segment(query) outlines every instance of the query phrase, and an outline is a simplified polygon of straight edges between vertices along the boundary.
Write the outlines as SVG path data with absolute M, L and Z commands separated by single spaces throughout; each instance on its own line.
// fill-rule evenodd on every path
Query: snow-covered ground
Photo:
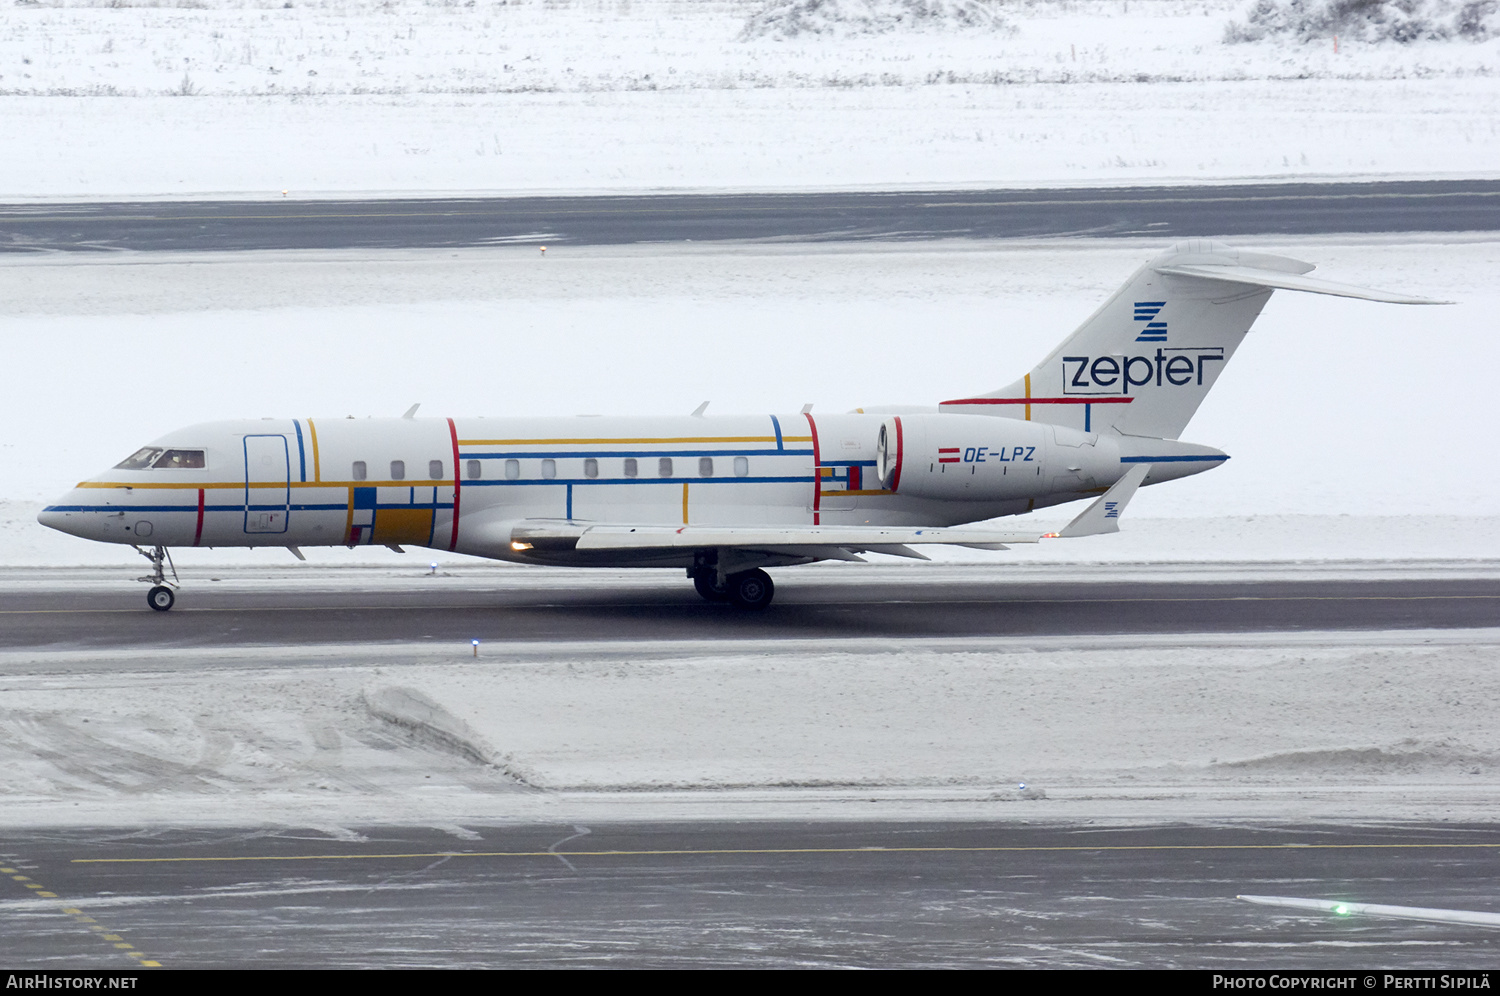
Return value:
M 543 258 L 531 248 L 412 252 L 12 257 L 0 264 L 1 333 L 14 377 L 0 397 L 0 497 L 19 503 L 46 501 L 173 428 L 221 417 L 395 415 L 422 401 L 422 415 L 616 414 L 688 412 L 709 398 L 712 412 L 796 411 L 806 401 L 832 413 L 879 402 L 926 404 L 1008 383 L 1039 359 L 1160 246 L 1146 241 L 1045 244 L 971 243 L 850 246 L 731 246 L 556 249 Z M 1278 293 L 1184 436 L 1229 451 L 1231 462 L 1201 476 L 1142 492 L 1126 520 L 1205 520 L 1193 527 L 1155 526 L 1148 544 L 1126 537 L 1052 544 L 1057 556 L 1114 559 L 1109 548 L 1197 559 L 1301 559 L 1294 550 L 1332 557 L 1495 557 L 1500 497 L 1476 446 L 1489 419 L 1487 394 L 1465 380 L 1500 364 L 1500 339 L 1493 335 L 1500 242 L 1386 238 L 1250 242 L 1317 262 L 1320 276 L 1457 300 L 1454 306 L 1416 308 Z M 118 563 L 135 557 L 45 532 L 31 520 L 35 505 L 15 504 L 0 515 L 0 563 Z
M 0 39 L 0 198 L 236 195 L 254 197 L 359 192 L 502 191 L 1058 184 L 1348 175 L 1495 175 L 1500 158 L 1500 39 L 1379 45 L 1285 38 L 1226 45 L 1224 29 L 1247 5 L 1223 0 L 1068 0 L 1005 7 L 1012 32 L 933 30 L 884 34 L 741 39 L 753 0 L 555 0 L 461 5 L 443 0 L 342 0 L 284 5 L 256 0 L 202 0 L 171 6 L 42 1 L 9 8 Z
M 0 653 L 0 822 L 5 825 L 290 823 L 345 834 L 344 826 L 391 822 L 447 826 L 508 820 L 714 818 L 1265 819 L 1496 820 L 1499 777 L 1497 630 L 1390 633 L 884 641 L 880 647 L 813 641 L 486 646 L 476 662 L 466 645 Z

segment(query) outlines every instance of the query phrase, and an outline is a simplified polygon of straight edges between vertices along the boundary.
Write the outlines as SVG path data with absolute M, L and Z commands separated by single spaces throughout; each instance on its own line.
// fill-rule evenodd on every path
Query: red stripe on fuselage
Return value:
M 819 439 L 815 422 L 811 414 L 804 411 L 804 415 L 810 425 L 814 454 L 813 482 L 814 486 L 813 513 L 814 525 L 820 525 L 821 473 L 821 464 Z
M 974 398 L 943 401 L 939 405 L 1030 405 L 1053 404 L 1127 404 L 1133 401 L 1134 397 L 1108 396 L 1086 396 L 1082 397 L 1057 397 L 1045 398 L 1041 397 L 1019 398 Z
M 197 520 L 195 534 L 193 545 L 197 547 L 200 543 L 204 520 L 205 512 L 205 489 L 199 488 L 198 493 Z
M 459 446 L 455 423 L 451 417 L 446 420 L 449 427 L 452 446 L 454 477 L 454 493 L 452 527 L 449 550 L 455 550 L 459 532 L 460 494 L 461 484 Z
M 898 491 L 902 465 L 903 451 L 903 431 L 900 417 L 895 415 L 894 420 L 896 431 L 896 462 L 889 488 L 893 494 Z

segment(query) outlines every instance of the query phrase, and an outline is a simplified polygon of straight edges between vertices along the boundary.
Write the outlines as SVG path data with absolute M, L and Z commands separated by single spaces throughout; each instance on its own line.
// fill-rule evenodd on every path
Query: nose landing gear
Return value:
M 166 548 L 162 546 L 154 546 L 149 552 L 137 546 L 133 548 L 152 564 L 152 573 L 137 580 L 154 585 L 148 590 L 147 603 L 155 611 L 164 612 L 170 610 L 175 602 L 174 588 L 178 586 L 179 578 Z M 166 572 L 170 568 L 172 579 L 169 583 L 166 579 Z

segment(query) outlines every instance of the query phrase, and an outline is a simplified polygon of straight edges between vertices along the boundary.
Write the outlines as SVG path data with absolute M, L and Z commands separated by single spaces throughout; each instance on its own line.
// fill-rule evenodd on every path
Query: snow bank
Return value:
M 744 40 L 763 38 L 787 39 L 810 35 L 847 35 L 919 30 L 1015 30 L 1004 21 L 1000 0 L 767 0 L 760 9 L 750 15 L 740 36 Z
M 330 828 L 388 822 L 452 825 L 500 820 L 843 817 L 858 818 L 1433 819 L 1496 820 L 1500 738 L 1492 719 L 1500 700 L 1500 635 L 1491 630 L 1360 635 L 1264 634 L 1257 637 L 1064 640 L 890 641 L 878 649 L 807 641 L 732 641 L 674 649 L 658 644 L 492 648 L 476 663 L 465 646 L 295 647 L 265 650 L 28 653 L 0 655 L 0 825 L 289 823 Z
M 703 657 L 657 661 L 632 658 L 505 667 L 463 665 L 422 675 L 424 692 L 524 763 L 540 787 L 606 789 L 847 785 L 1037 785 L 1050 791 L 1074 783 L 1232 779 L 1270 783 L 1334 777 L 1389 784 L 1403 779 L 1500 779 L 1500 737 L 1490 719 L 1500 700 L 1497 647 L 1391 648 L 1167 648 L 1032 652 L 925 652 L 913 641 L 880 652 L 740 655 L 730 647 Z
M 1451 0 L 1293 0 L 1258 0 L 1250 9 L 1244 22 L 1232 22 L 1226 27 L 1225 40 L 1230 43 L 1255 41 L 1287 34 L 1303 42 L 1324 41 L 1335 36 L 1346 42 L 1411 44 L 1418 41 L 1445 41 L 1456 38 L 1479 43 L 1500 34 L 1500 5 L 1494 0 L 1471 0 L 1462 3 Z

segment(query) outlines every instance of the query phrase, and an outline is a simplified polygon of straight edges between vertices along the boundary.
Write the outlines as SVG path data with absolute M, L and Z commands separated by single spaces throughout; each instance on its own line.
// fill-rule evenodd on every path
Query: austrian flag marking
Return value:
M 938 448 L 938 463 L 956 463 L 960 462 L 960 448 Z

